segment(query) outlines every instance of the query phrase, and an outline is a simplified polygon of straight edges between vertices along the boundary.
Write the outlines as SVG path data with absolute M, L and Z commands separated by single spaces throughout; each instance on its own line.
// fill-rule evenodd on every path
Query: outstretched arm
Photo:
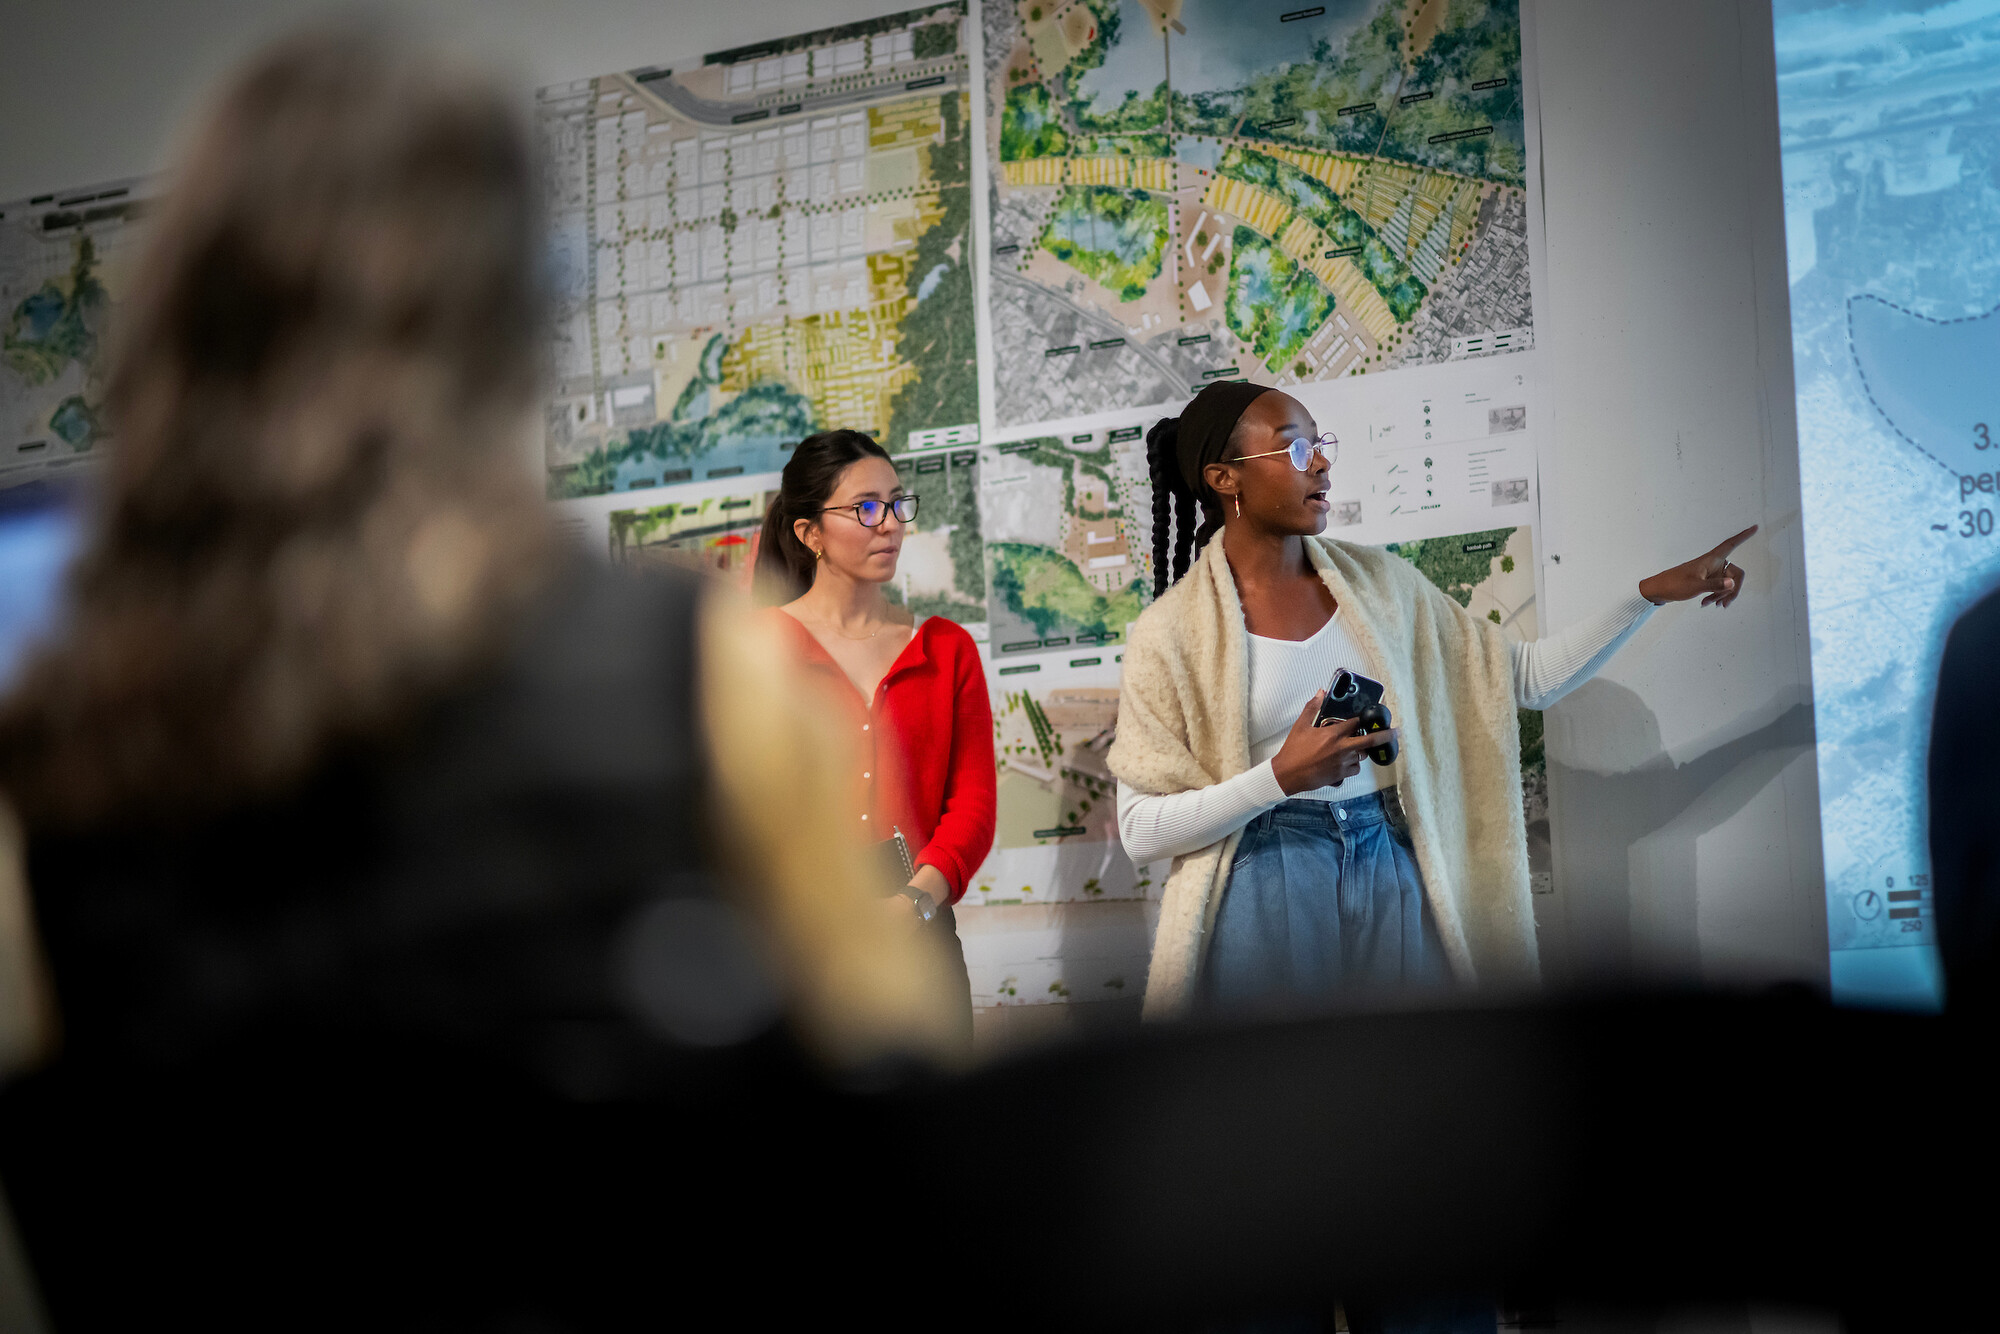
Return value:
M 1662 603 L 1700 597 L 1703 605 L 1728 606 L 1740 595 L 1743 571 L 1729 559 L 1733 550 L 1757 531 L 1755 524 L 1696 558 L 1639 581 L 1637 596 L 1550 637 L 1513 645 L 1516 704 L 1521 708 L 1546 709 L 1596 674 Z
M 1656 605 L 1700 597 L 1702 606 L 1728 607 L 1740 594 L 1744 571 L 1730 559 L 1731 552 L 1758 531 L 1758 525 L 1752 525 L 1702 555 L 1642 580 L 1639 586 L 1640 595 Z
M 1511 645 L 1516 705 L 1521 708 L 1539 710 L 1550 708 L 1573 689 L 1592 678 L 1658 609 L 1646 598 L 1633 596 L 1600 614 L 1576 623 L 1559 634 L 1532 641 L 1518 642 Z

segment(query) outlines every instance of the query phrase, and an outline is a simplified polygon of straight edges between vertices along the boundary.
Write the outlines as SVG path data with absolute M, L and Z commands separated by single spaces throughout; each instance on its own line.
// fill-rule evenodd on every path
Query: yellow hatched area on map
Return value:
M 1328 248 L 1334 243 L 1321 230 L 1302 218 L 1293 216 L 1278 239 L 1281 248 L 1308 269 L 1379 340 L 1388 336 L 1396 326 L 1395 317 L 1379 294 L 1349 258 L 1329 256 Z
M 936 99 L 925 99 L 867 110 L 869 185 L 879 190 L 904 192 L 900 207 L 876 205 L 873 244 L 895 246 L 865 253 L 866 300 L 852 309 L 789 316 L 748 325 L 723 358 L 720 391 L 733 394 L 775 379 L 802 388 L 823 427 L 880 432 L 898 395 L 919 373 L 901 349 L 902 323 L 913 303 L 919 275 L 912 275 L 916 240 L 946 216 L 939 191 L 916 152 L 894 153 L 935 142 L 944 130 Z
M 1462 245 L 1474 224 L 1482 183 L 1470 178 L 1365 159 L 1314 153 L 1274 146 L 1266 150 L 1270 156 L 1291 163 L 1330 188 L 1407 255 L 1414 255 L 1436 234 L 1436 243 L 1448 250 Z
M 1002 173 L 1007 185 L 1025 187 L 1070 185 L 1097 186 L 1165 192 L 1176 189 L 1176 161 L 1170 158 L 1143 158 L 1109 155 L 1096 157 L 1044 158 L 1002 163 Z
M 1366 219 L 1391 251 L 1433 277 L 1472 229 L 1484 190 L 1478 181 L 1358 159 L 1272 148 L 1265 155 L 1290 163 L 1325 184 Z M 1379 341 L 1394 333 L 1399 321 L 1379 292 L 1336 242 L 1272 191 L 1227 175 L 1214 178 L 1200 199 L 1204 209 L 1234 218 L 1262 235 L 1277 241 L 1283 250 L 1310 271 Z
M 911 304 L 913 251 L 871 253 L 864 258 L 869 299 L 857 309 L 751 325 L 723 357 L 721 389 L 732 394 L 774 379 L 800 384 L 824 427 L 879 431 L 897 395 L 916 378 L 917 370 L 899 349 L 902 321 Z M 933 194 L 910 215 L 892 222 L 894 234 L 912 241 L 944 215 Z

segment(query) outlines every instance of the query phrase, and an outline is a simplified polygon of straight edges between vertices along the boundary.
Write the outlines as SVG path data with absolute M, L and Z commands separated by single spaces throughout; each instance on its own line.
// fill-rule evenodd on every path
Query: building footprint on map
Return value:
M 1149 598 L 1151 497 L 1137 425 L 1129 427 L 1013 442 L 982 450 L 979 503 L 985 541 L 986 591 L 992 649 L 995 657 L 1065 648 L 1094 648 L 1119 643 Z
M 859 429 L 899 449 L 969 430 L 979 417 L 973 315 L 970 70 L 963 0 L 953 1 L 669 65 L 653 64 L 546 87 L 537 96 L 537 118 L 550 198 L 551 388 L 543 419 L 550 499 L 650 490 L 778 471 L 799 439 L 823 429 Z
M 1898 435 L 1959 476 L 1994 471 L 2000 455 L 2000 323 L 2000 307 L 1977 316 L 1940 321 L 1871 295 L 1858 295 L 1848 301 L 1848 328 L 1851 354 L 1871 402 Z

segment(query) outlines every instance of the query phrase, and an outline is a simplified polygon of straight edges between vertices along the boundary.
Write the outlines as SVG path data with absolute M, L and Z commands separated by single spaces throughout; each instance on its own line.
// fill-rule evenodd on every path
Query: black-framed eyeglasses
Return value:
M 1316 451 L 1331 466 L 1337 458 L 1338 440 L 1333 432 L 1326 432 L 1316 439 L 1294 438 L 1285 448 L 1240 457 L 1234 462 L 1283 454 L 1288 455 L 1293 466 L 1299 472 L 1306 472 L 1310 466 L 1311 455 Z
M 917 513 L 919 497 L 909 493 L 886 502 L 874 499 L 864 500 L 851 505 L 825 508 L 821 512 L 853 512 L 856 519 L 863 527 L 872 528 L 880 525 L 888 513 L 893 512 L 898 521 L 906 524 L 912 522 Z

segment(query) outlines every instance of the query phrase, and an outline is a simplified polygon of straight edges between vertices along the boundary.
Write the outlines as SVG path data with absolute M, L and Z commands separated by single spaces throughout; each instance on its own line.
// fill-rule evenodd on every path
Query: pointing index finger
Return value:
M 1757 532 L 1760 525 L 1754 524 L 1720 543 L 1710 554 L 1722 556 L 1726 559 L 1737 547 Z

